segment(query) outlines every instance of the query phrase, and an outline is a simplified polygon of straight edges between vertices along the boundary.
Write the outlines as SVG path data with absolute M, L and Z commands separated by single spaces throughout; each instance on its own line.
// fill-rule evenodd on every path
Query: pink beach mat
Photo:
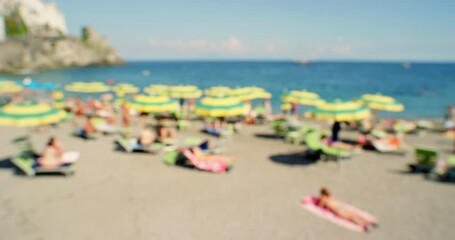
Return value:
M 307 196 L 302 199 L 302 206 L 307 210 L 312 213 L 333 223 L 350 230 L 360 232 L 365 232 L 364 228 L 358 225 L 353 222 L 343 218 L 337 215 L 331 211 L 325 208 L 318 207 L 319 198 L 315 196 Z M 376 219 L 370 214 L 347 204 L 343 204 L 348 207 L 357 214 L 370 221 L 376 223 Z

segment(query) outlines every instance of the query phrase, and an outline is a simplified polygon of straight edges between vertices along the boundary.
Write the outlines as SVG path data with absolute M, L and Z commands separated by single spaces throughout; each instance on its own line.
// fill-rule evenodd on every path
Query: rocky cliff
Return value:
M 7 41 L 0 43 L 0 72 L 9 73 L 35 71 L 58 68 L 110 65 L 119 65 L 125 63 L 117 52 L 110 46 L 107 40 L 89 28 L 84 28 L 82 37 L 37 37 L 31 36 L 16 38 L 9 38 Z
M 117 52 L 113 49 L 105 38 L 89 28 L 84 28 L 80 37 L 67 36 L 65 19 L 64 14 L 60 12 L 55 4 L 51 3 L 45 3 L 40 0 L 0 0 L 0 21 L 4 24 L 0 24 L 0 30 L 7 39 L 0 42 L 0 72 L 10 73 L 42 70 L 66 67 L 78 67 L 104 65 L 114 65 L 123 64 L 124 62 Z

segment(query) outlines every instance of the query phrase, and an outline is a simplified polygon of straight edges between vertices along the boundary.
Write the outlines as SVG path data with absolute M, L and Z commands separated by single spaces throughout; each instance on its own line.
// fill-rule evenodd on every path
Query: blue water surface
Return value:
M 26 77 L 31 77 L 34 81 L 47 82 L 53 82 L 62 85 L 75 81 L 105 81 L 109 79 L 114 79 L 118 82 L 128 82 L 143 87 L 153 84 L 190 84 L 205 88 L 218 85 L 223 85 L 231 87 L 250 86 L 261 86 L 273 94 L 274 111 L 279 111 L 280 97 L 283 90 L 304 89 L 316 92 L 323 98 L 327 100 L 341 99 L 346 100 L 358 97 L 364 93 L 379 93 L 392 96 L 405 105 L 407 109 L 400 113 L 381 113 L 381 116 L 412 118 L 439 118 L 443 116 L 445 108 L 450 104 L 455 104 L 455 64 L 429 63 L 414 63 L 410 68 L 406 68 L 400 63 L 341 62 L 319 62 L 307 65 L 299 65 L 284 61 L 258 61 L 254 62 L 240 61 L 149 61 L 145 62 L 129 62 L 126 66 L 106 67 L 73 68 L 18 75 L 0 75 L 0 79 L 21 80 Z M 143 71 L 150 71 L 150 76 L 144 76 Z

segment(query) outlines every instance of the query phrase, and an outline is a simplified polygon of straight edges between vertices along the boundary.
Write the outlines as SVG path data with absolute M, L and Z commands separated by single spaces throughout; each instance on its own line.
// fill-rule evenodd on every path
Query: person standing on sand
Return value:
M 129 109 L 124 102 L 121 107 L 122 118 L 122 122 L 124 127 L 130 127 L 131 123 L 131 117 Z
M 333 142 L 337 142 L 339 139 L 339 131 L 341 130 L 341 126 L 340 122 L 335 122 L 332 128 L 332 132 L 331 141 Z

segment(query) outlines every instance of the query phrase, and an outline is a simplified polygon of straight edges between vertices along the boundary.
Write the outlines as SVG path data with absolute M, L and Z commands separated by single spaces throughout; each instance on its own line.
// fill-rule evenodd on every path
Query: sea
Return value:
M 399 102 L 405 104 L 405 111 L 396 113 L 382 112 L 380 116 L 413 119 L 426 118 L 435 119 L 442 118 L 448 105 L 455 104 L 455 63 L 414 63 L 386 62 L 315 62 L 311 64 L 295 64 L 290 61 L 130 61 L 125 66 L 103 67 L 73 68 L 53 70 L 33 73 L 25 73 L 14 75 L 0 75 L 0 79 L 21 80 L 28 78 L 40 82 L 54 82 L 61 86 L 76 81 L 101 81 L 105 82 L 109 79 L 113 79 L 117 82 L 131 83 L 143 87 L 153 84 L 164 84 L 168 85 L 185 84 L 196 85 L 202 89 L 214 86 L 240 87 L 247 86 L 260 86 L 273 94 L 272 102 L 274 111 L 279 113 L 282 93 L 289 90 L 305 90 L 318 93 L 324 100 L 349 100 L 357 98 L 366 93 L 378 93 L 394 97 Z M 310 109 L 310 107 L 300 107 L 301 112 Z M 75 95 L 67 92 L 67 96 Z

